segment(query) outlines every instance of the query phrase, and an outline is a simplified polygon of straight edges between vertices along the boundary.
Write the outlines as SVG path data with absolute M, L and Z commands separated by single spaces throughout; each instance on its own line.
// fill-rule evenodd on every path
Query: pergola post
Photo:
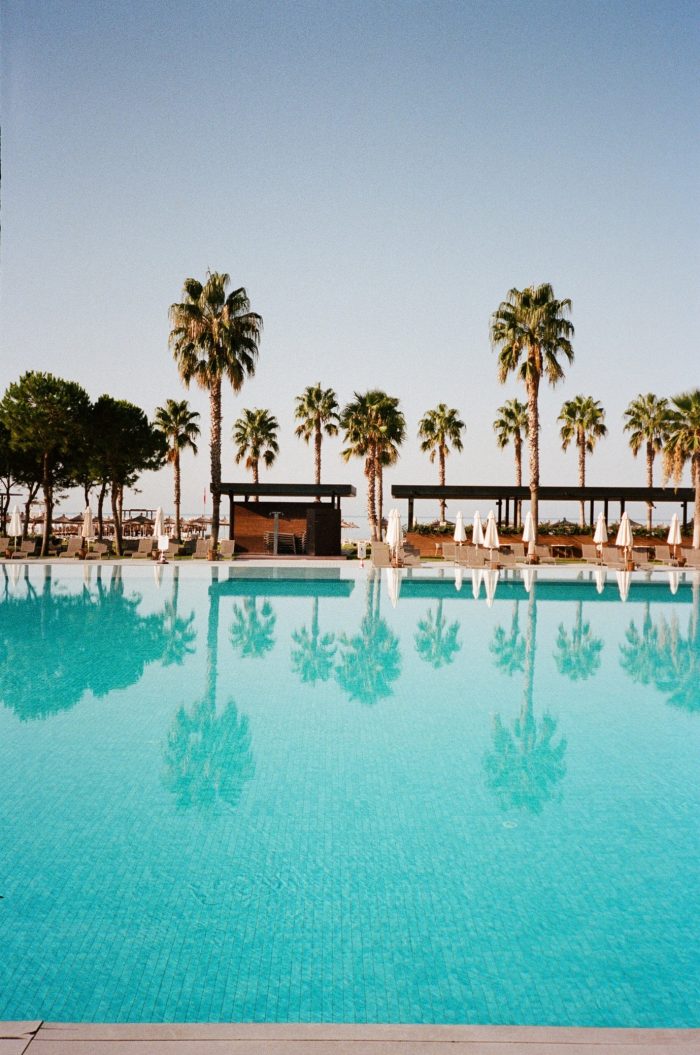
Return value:
M 229 540 L 234 540 L 234 497 L 232 493 L 229 493 L 229 506 L 230 510 L 229 515 Z
M 593 528 L 594 524 L 594 502 L 591 498 L 589 508 L 589 519 L 590 527 Z
M 408 520 L 407 527 L 409 531 L 413 529 L 414 523 L 414 500 L 411 496 L 408 499 Z
M 687 514 L 688 504 L 685 500 L 682 504 L 683 529 L 684 532 L 687 532 L 688 524 L 688 519 Z
M 497 525 L 499 529 L 502 527 L 502 499 L 498 497 L 497 502 Z
M 625 500 L 621 498 L 620 503 L 620 518 L 621 520 L 625 512 Z
M 509 526 L 510 516 L 510 498 L 506 496 L 505 503 L 505 524 L 507 528 Z

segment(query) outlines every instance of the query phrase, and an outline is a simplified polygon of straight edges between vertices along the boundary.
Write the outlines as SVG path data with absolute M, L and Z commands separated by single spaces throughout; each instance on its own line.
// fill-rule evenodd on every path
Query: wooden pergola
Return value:
M 650 503 L 654 506 L 662 503 L 681 505 L 683 530 L 688 528 L 688 504 L 693 505 L 695 494 L 693 488 L 631 487 L 568 487 L 540 486 L 539 491 L 539 503 L 552 501 L 561 502 L 583 502 L 589 505 L 589 526 L 594 527 L 595 517 L 595 504 L 602 502 L 604 514 L 607 522 L 610 503 L 619 504 L 621 517 L 628 502 Z M 432 485 L 393 485 L 391 489 L 392 498 L 406 499 L 408 503 L 408 528 L 412 528 L 414 524 L 414 504 L 416 500 L 447 501 L 471 501 L 490 500 L 496 504 L 498 527 L 508 526 L 515 521 L 518 504 L 530 500 L 530 488 L 511 485 L 451 485 L 443 487 Z

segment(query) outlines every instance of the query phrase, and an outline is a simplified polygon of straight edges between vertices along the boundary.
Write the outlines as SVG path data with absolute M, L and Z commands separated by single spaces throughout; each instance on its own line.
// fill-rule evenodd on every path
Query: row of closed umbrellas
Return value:
M 20 538 L 23 532 L 22 520 L 19 508 L 16 504 L 9 518 L 7 530 L 10 538 Z M 84 510 L 80 535 L 87 543 L 95 538 L 93 515 L 88 505 Z M 158 507 L 155 516 L 153 526 L 153 537 L 158 538 L 165 536 L 165 518 L 162 508 Z

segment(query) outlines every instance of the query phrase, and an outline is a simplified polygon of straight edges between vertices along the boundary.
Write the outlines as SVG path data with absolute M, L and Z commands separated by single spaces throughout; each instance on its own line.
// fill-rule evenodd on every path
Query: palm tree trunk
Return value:
M 524 687 L 520 715 L 521 735 L 520 733 L 521 746 L 525 747 L 530 743 L 534 729 L 534 682 L 537 624 L 536 586 L 534 582 L 529 595 L 524 672 Z
M 655 454 L 653 444 L 648 440 L 646 447 L 647 477 L 647 486 L 650 490 L 653 486 L 653 464 Z M 647 532 L 650 534 L 652 530 L 652 516 L 653 502 L 647 501 Z
M 180 519 L 181 521 L 181 481 L 180 454 L 177 447 L 174 452 L 173 462 L 174 470 L 174 493 L 175 515 L 175 537 L 178 542 L 181 538 Z
M 693 549 L 700 549 L 700 454 L 696 453 L 691 460 L 691 470 L 693 470 L 695 491 L 694 510 L 693 545 Z
M 527 383 L 528 421 L 530 491 L 530 509 L 534 522 L 535 542 L 537 542 L 539 519 L 538 505 L 539 497 L 539 428 L 538 395 L 539 379 L 533 376 Z
M 206 640 L 207 648 L 205 700 L 212 714 L 216 709 L 217 674 L 218 668 L 219 605 L 220 595 L 218 587 L 218 568 L 214 567 L 212 571 L 212 582 L 209 591 L 209 607 L 207 623 L 207 636 Z
M 218 376 L 211 380 L 210 395 L 210 410 L 211 424 L 210 455 L 212 511 L 211 546 L 208 558 L 214 560 L 218 547 L 220 520 L 221 448 L 221 380 Z
M 321 481 L 321 459 L 322 435 L 320 423 L 317 423 L 315 430 L 315 481 L 316 485 L 320 485 Z M 316 499 L 317 503 L 321 501 L 320 495 L 316 495 Z
M 440 487 L 445 487 L 445 448 L 443 444 L 439 444 L 439 481 Z M 440 500 L 440 522 L 442 526 L 446 523 L 446 502 L 444 498 Z
M 577 439 L 578 451 L 579 487 L 585 487 L 585 459 L 586 455 L 585 442 L 585 436 L 580 433 Z M 579 503 L 579 526 L 581 530 L 585 529 L 585 502 L 582 498 Z
M 377 525 L 375 495 L 375 478 L 374 459 L 371 453 L 366 459 L 365 464 L 365 475 L 367 479 L 367 497 L 368 519 L 372 541 L 377 540 Z
M 516 432 L 514 436 L 515 467 L 516 487 L 522 487 L 522 440 L 519 432 Z M 522 501 L 518 498 L 515 502 L 514 517 L 516 530 L 520 528 L 521 520 Z
M 258 486 L 259 482 L 259 460 L 256 458 L 251 458 L 251 467 L 253 478 L 253 483 Z M 257 503 L 259 500 L 259 496 L 255 494 L 253 501 Z
M 378 536 L 380 540 L 383 538 L 383 470 L 378 457 L 375 464 L 375 469 L 377 488 L 377 510 Z
M 119 501 L 119 488 L 117 484 L 113 482 L 111 490 L 111 497 L 112 513 L 114 521 L 115 555 L 120 558 L 123 554 L 123 547 L 122 524 Z
M 103 508 L 107 485 L 103 480 L 98 496 L 97 512 L 98 532 L 101 541 L 104 536 Z

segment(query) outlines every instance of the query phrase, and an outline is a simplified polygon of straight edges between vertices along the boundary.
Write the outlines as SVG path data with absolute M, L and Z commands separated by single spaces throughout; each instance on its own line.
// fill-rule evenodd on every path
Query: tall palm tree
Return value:
M 564 402 L 558 420 L 561 424 L 560 434 L 562 442 L 562 448 L 565 452 L 573 440 L 578 449 L 579 487 L 585 487 L 586 461 L 586 453 L 592 453 L 599 438 L 607 436 L 607 429 L 604 422 L 605 412 L 598 401 L 589 396 L 578 395 L 572 399 Z M 579 527 L 585 528 L 585 504 L 582 499 L 579 504 Z
M 522 447 L 523 437 L 528 435 L 528 410 L 525 404 L 515 398 L 505 402 L 497 411 L 498 417 L 494 420 L 493 425 L 499 448 L 504 449 L 512 441 L 514 449 L 515 463 L 515 482 L 517 487 L 522 487 Z M 521 521 L 521 501 L 516 501 L 514 514 L 517 528 Z
M 255 408 L 251 409 L 244 409 L 241 417 L 236 420 L 233 427 L 233 438 L 236 449 L 235 461 L 239 464 L 245 457 L 245 467 L 251 470 L 254 484 L 259 484 L 259 463 L 261 458 L 268 469 L 272 466 L 279 451 L 277 433 L 279 426 L 276 418 L 266 409 Z M 258 501 L 258 495 L 253 500 Z
M 458 411 L 453 408 L 448 408 L 446 404 L 440 402 L 435 409 L 427 411 L 419 422 L 418 435 L 421 440 L 421 451 L 429 454 L 430 462 L 434 463 L 437 455 L 439 470 L 439 486 L 445 487 L 445 461 L 450 451 L 449 444 L 460 453 L 463 449 L 461 434 L 466 428 L 465 424 L 458 416 Z M 446 503 L 443 498 L 440 502 L 440 523 L 445 524 Z
M 629 432 L 629 443 L 635 458 L 644 444 L 646 455 L 647 487 L 651 489 L 653 485 L 653 468 L 655 455 L 662 450 L 666 435 L 666 428 L 669 409 L 668 401 L 664 398 L 659 398 L 651 393 L 644 395 L 640 393 L 628 406 L 624 414 L 625 422 L 624 431 Z M 647 529 L 650 533 L 652 527 L 652 515 L 653 503 L 647 502 Z
M 405 437 L 405 418 L 399 406 L 399 400 L 379 390 L 371 390 L 364 394 L 354 393 L 354 400 L 346 405 L 341 414 L 340 423 L 345 433 L 344 439 L 347 446 L 340 454 L 346 462 L 353 457 L 362 457 L 364 461 L 364 472 L 368 482 L 368 518 L 372 540 L 380 539 L 383 507 L 383 467 L 395 463 L 398 458 L 398 450 Z
M 190 449 L 196 455 L 198 451 L 196 440 L 200 433 L 198 422 L 199 413 L 191 410 L 187 401 L 178 401 L 167 399 L 165 406 L 156 408 L 154 426 L 165 434 L 168 446 L 167 458 L 173 464 L 174 474 L 175 536 L 179 541 L 181 537 L 181 478 L 180 455 L 183 450 Z
M 667 436 L 664 449 L 664 471 L 666 479 L 673 478 L 677 485 L 686 462 L 690 463 L 691 482 L 695 489 L 693 537 L 693 549 L 700 549 L 700 389 L 696 389 L 672 398 L 668 419 Z
M 511 289 L 506 300 L 501 303 L 491 319 L 490 334 L 492 345 L 498 349 L 498 378 L 503 384 L 511 373 L 516 373 L 525 385 L 527 396 L 531 508 L 536 534 L 538 523 L 539 476 L 539 409 L 538 402 L 540 383 L 544 376 L 553 387 L 565 375 L 559 358 L 573 363 L 574 354 L 571 342 L 575 329 L 566 317 L 572 308 L 570 299 L 556 300 L 551 284 L 543 284 L 521 290 Z
M 323 432 L 332 437 L 338 434 L 339 416 L 339 407 L 335 392 L 331 388 L 323 389 L 319 381 L 316 386 L 308 386 L 301 395 L 296 397 L 295 419 L 300 422 L 294 433 L 308 444 L 313 436 L 314 442 L 315 470 L 315 484 L 321 485 L 321 454 Z M 320 495 L 316 500 L 320 502 Z
M 211 556 L 217 552 L 220 518 L 222 381 L 227 378 L 235 392 L 239 392 L 245 379 L 255 373 L 263 321 L 260 315 L 250 311 L 250 304 L 246 290 L 241 287 L 227 294 L 230 278 L 226 273 L 208 272 L 205 283 L 189 277 L 184 282 L 182 302 L 173 304 L 170 309 L 171 330 L 169 340 L 180 375 L 187 387 L 192 380 L 209 392 L 211 425 L 210 447 L 212 510 Z

